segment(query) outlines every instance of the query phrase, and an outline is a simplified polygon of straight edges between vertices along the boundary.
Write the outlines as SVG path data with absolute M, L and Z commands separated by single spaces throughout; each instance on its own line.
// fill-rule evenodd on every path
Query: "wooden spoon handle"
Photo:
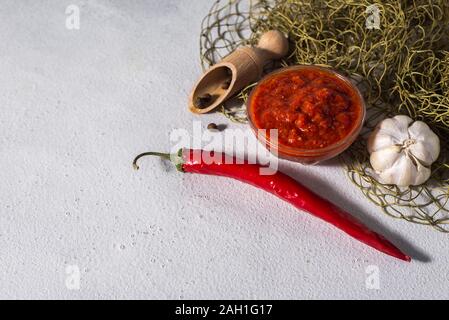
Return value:
M 263 54 L 265 59 L 272 60 L 279 59 L 287 55 L 289 49 L 289 45 L 288 40 L 284 35 L 284 34 L 279 31 L 275 30 L 271 30 L 263 34 L 260 39 L 256 48 Z

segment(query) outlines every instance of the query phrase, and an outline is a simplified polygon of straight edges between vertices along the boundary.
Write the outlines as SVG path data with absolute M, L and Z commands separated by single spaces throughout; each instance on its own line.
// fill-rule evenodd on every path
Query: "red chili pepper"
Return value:
M 133 165 L 138 170 L 137 161 L 144 156 L 159 156 L 172 161 L 180 172 L 185 172 L 230 177 L 260 188 L 290 203 L 298 209 L 304 210 L 321 219 L 335 226 L 354 238 L 384 253 L 402 260 L 410 262 L 411 258 L 403 253 L 395 246 L 382 236 L 371 230 L 349 214 L 335 205 L 311 191 L 289 176 L 279 171 L 272 175 L 261 175 L 260 170 L 263 166 L 256 164 L 251 164 L 247 161 L 243 161 L 238 162 L 236 158 L 231 158 L 232 161 L 224 161 L 228 156 L 222 153 L 212 152 L 200 150 L 182 149 L 177 155 L 173 155 L 162 153 L 148 152 L 140 155 L 135 159 Z M 204 161 L 205 157 L 212 157 L 214 161 Z

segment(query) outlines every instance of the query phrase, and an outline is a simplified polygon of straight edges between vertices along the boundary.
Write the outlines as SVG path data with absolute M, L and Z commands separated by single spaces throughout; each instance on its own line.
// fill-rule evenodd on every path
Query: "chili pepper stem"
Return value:
M 137 163 L 142 158 L 148 156 L 156 156 L 166 160 L 168 160 L 175 165 L 178 171 L 184 172 L 182 166 L 184 162 L 182 158 L 182 150 L 181 148 L 177 154 L 164 153 L 158 152 L 147 152 L 140 154 L 136 156 L 133 162 L 133 167 L 135 170 L 139 170 L 140 168 Z

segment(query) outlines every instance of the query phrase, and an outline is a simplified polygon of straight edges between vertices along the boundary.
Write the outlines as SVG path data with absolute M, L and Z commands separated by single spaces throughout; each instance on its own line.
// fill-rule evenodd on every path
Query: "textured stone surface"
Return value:
M 194 116 L 186 111 L 186 99 L 193 82 L 200 73 L 198 57 L 198 36 L 201 21 L 212 1 L 157 0 L 107 1 L 71 1 L 81 9 L 81 30 L 66 30 L 65 23 L 67 2 L 55 0 L 21 1 L 3 0 L 0 15 L 0 102 L 0 298 L 309 298 L 449 298 L 448 237 L 427 228 L 392 220 L 384 216 L 352 186 L 336 161 L 311 168 L 282 161 L 281 167 L 311 188 L 368 220 L 370 225 L 388 235 L 405 250 L 420 260 L 407 264 L 392 259 L 354 241 L 327 225 L 254 188 L 228 179 L 178 174 L 156 159 L 144 159 L 140 173 L 133 171 L 130 162 L 136 153 L 150 149 L 166 150 L 170 147 L 169 132 L 176 127 L 192 130 L 192 121 L 224 123 L 219 115 Z M 366 268 L 371 265 L 379 267 L 380 290 L 366 289 Z M 66 280 L 75 274 L 66 266 L 75 266 L 80 272 L 80 290 L 70 290 Z

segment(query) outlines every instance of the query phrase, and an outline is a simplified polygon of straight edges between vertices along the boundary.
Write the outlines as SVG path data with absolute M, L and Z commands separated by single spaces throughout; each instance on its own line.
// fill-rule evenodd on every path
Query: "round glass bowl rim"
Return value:
M 255 131 L 264 129 L 256 127 L 252 118 L 251 107 L 253 98 L 259 86 L 276 75 L 290 71 L 302 69 L 312 69 L 324 71 L 338 78 L 347 84 L 356 94 L 360 102 L 361 111 L 357 120 L 358 124 L 354 126 L 352 130 L 342 139 L 335 143 L 323 148 L 309 149 L 303 149 L 282 144 L 274 144 L 264 135 L 262 136 L 256 133 L 257 139 L 269 147 L 274 147 L 279 150 L 281 148 L 282 153 L 294 155 L 299 153 L 303 155 L 311 155 L 327 153 L 341 147 L 345 147 L 347 143 L 352 143 L 355 138 L 360 132 L 364 122 L 366 114 L 366 106 L 365 101 L 360 91 L 355 84 L 353 84 L 349 78 L 330 68 L 314 65 L 298 65 L 280 68 L 264 76 L 252 90 L 249 96 L 247 104 L 247 111 L 250 127 Z

